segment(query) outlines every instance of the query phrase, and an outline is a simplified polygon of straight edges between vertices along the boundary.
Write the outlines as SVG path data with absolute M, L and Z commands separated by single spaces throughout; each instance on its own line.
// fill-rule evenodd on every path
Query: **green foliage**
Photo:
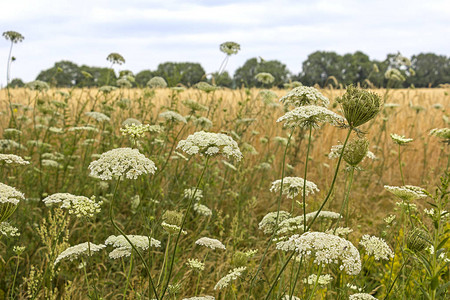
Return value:
M 276 86 L 282 88 L 284 83 L 288 82 L 289 77 L 290 73 L 285 64 L 284 64 L 277 60 L 266 61 L 261 58 L 252 58 L 247 60 L 243 66 L 237 69 L 234 75 L 234 79 L 237 86 L 239 87 L 243 84 L 247 87 L 262 87 L 263 83 L 259 82 L 255 77 L 258 73 L 270 73 L 275 79 L 271 86 Z
M 159 64 L 157 69 L 154 75 L 159 76 L 164 78 L 170 87 L 176 86 L 177 84 L 181 84 L 187 86 L 192 86 L 197 83 L 200 82 L 205 75 L 205 71 L 202 66 L 198 63 L 182 62 L 183 63 L 169 62 L 164 62 L 166 63 Z

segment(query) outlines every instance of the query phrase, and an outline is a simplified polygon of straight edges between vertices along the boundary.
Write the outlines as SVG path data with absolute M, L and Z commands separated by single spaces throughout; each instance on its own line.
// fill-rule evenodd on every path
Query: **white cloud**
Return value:
M 227 69 L 232 72 L 249 58 L 260 56 L 266 59 L 277 59 L 285 63 L 292 72 L 298 73 L 307 55 L 317 50 L 335 51 L 341 54 L 361 50 L 373 58 L 383 60 L 387 54 L 399 51 L 408 56 L 422 52 L 434 52 L 438 54 L 448 54 L 450 49 L 446 38 L 450 33 L 450 2 L 441 0 L 431 1 L 412 0 L 408 1 L 368 1 L 346 0 L 324 1 L 267 0 L 255 1 L 147 1 L 141 0 L 119 1 L 87 1 L 16 0 L 4 3 L 0 12 L 2 31 L 13 30 L 21 32 L 26 38 L 23 42 L 14 46 L 13 54 L 18 60 L 13 64 L 12 77 L 19 77 L 27 81 L 33 80 L 41 70 L 51 67 L 56 61 L 67 59 L 79 64 L 107 66 L 106 57 L 110 52 L 119 52 L 126 58 L 126 64 L 122 67 L 137 72 L 144 69 L 155 69 L 159 63 L 167 61 L 189 61 L 201 63 L 208 73 L 217 70 L 224 56 L 218 49 L 220 43 L 229 40 L 239 42 L 242 50 L 238 55 L 231 57 Z M 0 64 L 6 64 L 9 47 L 7 40 L 0 40 Z M 0 68 L 0 85 L 5 85 L 5 76 Z

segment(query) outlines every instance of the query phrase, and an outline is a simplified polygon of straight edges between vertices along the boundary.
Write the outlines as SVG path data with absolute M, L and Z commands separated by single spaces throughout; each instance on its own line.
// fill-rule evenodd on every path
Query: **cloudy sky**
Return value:
M 167 61 L 188 61 L 201 63 L 207 72 L 217 71 L 225 55 L 219 51 L 219 45 L 227 40 L 241 43 L 241 51 L 230 59 L 226 69 L 232 73 L 248 59 L 260 56 L 267 60 L 276 59 L 286 64 L 291 72 L 299 73 L 302 63 L 309 54 L 317 50 L 335 51 L 340 54 L 361 50 L 374 59 L 384 60 L 387 53 L 400 52 L 407 57 L 422 52 L 432 52 L 443 55 L 450 55 L 450 0 L 388 0 L 371 1 L 359 0 L 307 0 L 243 0 L 237 1 L 201 0 L 190 1 L 170 0 L 76 0 L 16 0 L 12 1 L 2 0 L 0 14 L 0 28 L 2 32 L 10 30 L 19 31 L 26 39 L 13 47 L 13 55 L 17 58 L 12 67 L 12 78 L 18 77 L 26 81 L 34 80 L 41 70 L 52 67 L 56 61 L 69 60 L 81 65 L 110 66 L 105 57 L 113 51 L 124 55 L 126 62 L 121 68 L 138 72 L 145 69 L 155 69 L 159 63 Z M 6 65 L 10 43 L 1 37 L 0 42 L 0 86 L 6 83 Z

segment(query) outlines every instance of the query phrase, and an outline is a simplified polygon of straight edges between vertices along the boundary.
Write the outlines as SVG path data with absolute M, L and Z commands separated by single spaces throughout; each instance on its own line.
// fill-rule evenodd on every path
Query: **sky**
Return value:
M 67 60 L 83 65 L 110 67 L 106 57 L 113 52 L 120 53 L 127 62 L 116 70 L 130 70 L 135 73 L 146 69 L 155 70 L 160 62 L 199 62 L 208 74 L 218 70 L 225 54 L 219 51 L 219 45 L 227 40 L 241 44 L 241 51 L 236 55 L 231 56 L 226 69 L 231 75 L 250 58 L 261 57 L 266 60 L 276 59 L 285 64 L 292 73 L 297 74 L 301 71 L 302 62 L 314 51 L 334 51 L 341 54 L 363 51 L 372 59 L 383 60 L 387 54 L 400 52 L 407 57 L 424 52 L 431 52 L 441 55 L 450 55 L 450 0 L 388 0 L 341 0 L 322 1 L 318 0 L 245 0 L 237 1 L 199 0 L 194 1 L 184 0 L 119 0 L 52 0 L 0 0 L 0 31 L 19 31 L 25 38 L 23 42 L 13 45 L 13 55 L 16 59 L 11 67 L 11 78 L 20 78 L 26 82 L 34 80 L 41 70 L 51 68 L 56 61 Z M 11 42 L 0 37 L 0 87 L 6 84 L 6 66 Z

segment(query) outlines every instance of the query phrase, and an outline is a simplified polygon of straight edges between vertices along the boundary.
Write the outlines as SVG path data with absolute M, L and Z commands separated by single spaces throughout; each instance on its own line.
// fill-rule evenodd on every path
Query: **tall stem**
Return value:
M 120 176 L 117 180 L 114 190 L 113 196 L 111 201 L 110 204 L 109 212 L 110 220 L 113 226 L 127 241 L 138 255 L 143 263 L 149 277 L 149 280 L 151 284 L 154 294 L 157 300 L 159 300 L 160 299 L 158 295 L 157 291 L 154 285 L 151 275 L 150 270 L 146 261 L 140 252 L 130 240 L 126 235 L 123 230 L 118 227 L 113 218 L 113 202 L 114 202 L 118 187 L 121 178 Z
M 309 134 L 307 152 L 305 164 L 304 180 L 303 189 L 303 196 L 302 194 L 303 200 L 303 204 L 304 228 L 304 232 L 306 232 L 306 189 L 307 173 L 309 157 L 311 141 L 312 131 L 312 125 L 310 125 L 309 128 Z
M 203 168 L 202 172 L 195 189 L 194 192 L 191 197 L 186 211 L 183 218 L 175 243 L 174 249 L 172 253 L 172 256 L 169 269 L 168 278 L 161 295 L 161 299 L 163 299 L 167 289 L 170 282 L 171 277 L 177 248 L 179 241 L 181 235 L 188 215 L 192 205 L 194 199 L 203 177 L 207 168 L 209 160 L 209 156 L 207 156 L 204 168 Z
M 401 156 L 401 146 L 399 145 L 398 157 L 399 163 L 400 172 L 402 181 L 402 184 L 404 187 L 405 183 L 402 167 Z
M 10 49 L 8 57 L 7 68 L 7 85 L 9 85 L 10 81 L 10 74 L 11 58 L 12 50 L 13 46 L 13 42 L 11 41 Z

